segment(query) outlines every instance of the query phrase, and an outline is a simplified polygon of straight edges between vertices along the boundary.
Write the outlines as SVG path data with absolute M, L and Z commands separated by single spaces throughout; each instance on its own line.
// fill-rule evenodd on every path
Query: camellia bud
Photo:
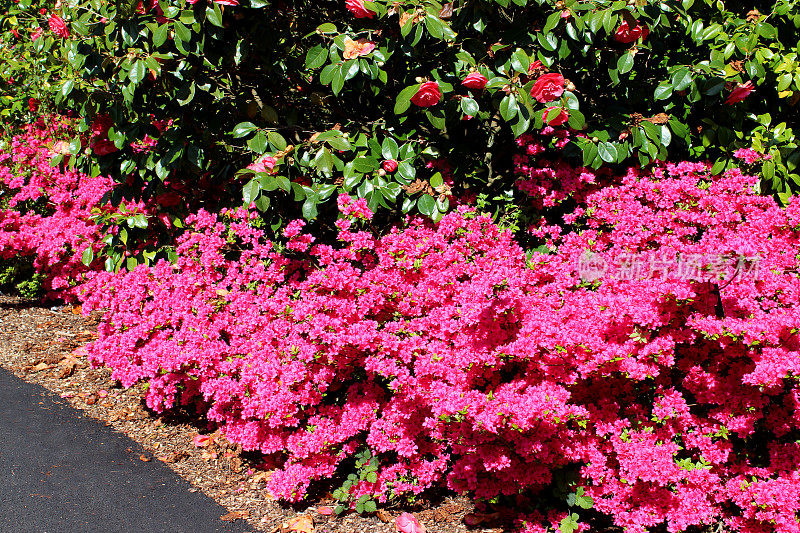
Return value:
M 381 178 L 382 177 L 386 175 L 386 171 L 384 169 L 380 169 L 378 170 L 378 174 Z
M 421 83 L 424 82 L 424 78 L 420 77 L 416 77 L 415 80 L 417 83 Z
M 396 171 L 398 167 L 398 165 L 397 161 L 393 159 L 391 159 L 383 161 L 382 166 L 382 170 L 389 173 L 392 173 Z
M 571 82 L 571 80 L 567 79 L 565 81 L 565 86 L 564 86 L 566 90 L 571 92 L 575 90 L 576 87 L 575 87 L 574 83 Z
M 599 138 L 597 137 L 592 137 L 591 140 L 596 143 L 599 142 Z

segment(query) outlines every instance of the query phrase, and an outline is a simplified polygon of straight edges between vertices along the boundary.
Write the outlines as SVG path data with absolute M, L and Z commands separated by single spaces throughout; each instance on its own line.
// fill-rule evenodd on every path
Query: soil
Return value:
M 79 306 L 50 306 L 0 294 L 0 366 L 29 382 L 37 383 L 68 400 L 72 406 L 143 445 L 149 453 L 140 457 L 141 461 L 160 460 L 191 484 L 193 491 L 201 491 L 224 506 L 229 512 L 223 520 L 246 520 L 253 529 L 272 533 L 294 531 L 321 533 L 387 533 L 395 531 L 394 518 L 404 511 L 412 512 L 427 529 L 428 533 L 500 532 L 510 530 L 493 515 L 478 515 L 468 498 L 452 495 L 434 499 L 423 499 L 413 508 L 383 508 L 372 514 L 360 515 L 354 513 L 328 514 L 336 504 L 329 494 L 298 506 L 288 506 L 272 499 L 264 486 L 270 474 L 258 454 L 247 452 L 227 441 L 216 432 L 210 432 L 202 418 L 190 413 L 178 411 L 158 414 L 148 409 L 144 402 L 145 387 L 142 383 L 125 390 L 112 379 L 108 368 L 94 368 L 88 363 L 84 346 L 95 338 L 99 316 L 83 317 Z M 313 529 L 301 527 L 311 517 Z M 195 439 L 199 434 L 209 438 Z

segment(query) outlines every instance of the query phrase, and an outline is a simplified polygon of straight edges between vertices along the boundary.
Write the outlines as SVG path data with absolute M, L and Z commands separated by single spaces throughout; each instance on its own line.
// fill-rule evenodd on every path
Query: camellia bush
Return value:
M 800 180 L 796 165 L 800 156 L 794 132 L 800 88 L 797 32 L 800 25 L 800 7 L 796 0 L 767 1 L 746 9 L 715 0 L 623 1 L 480 0 L 476 2 L 376 1 L 271 2 L 263 0 L 233 0 L 185 2 L 70 0 L 53 7 L 30 0 L 18 0 L 2 14 L 4 114 L 21 117 L 40 104 L 75 110 L 78 130 L 70 143 L 71 162 L 92 176 L 107 174 L 117 182 L 109 200 L 163 198 L 177 220 L 201 207 L 213 210 L 254 202 L 268 226 L 278 232 L 290 221 L 301 216 L 330 237 L 339 192 L 365 199 L 380 225 L 414 212 L 438 220 L 457 205 L 479 197 L 498 218 L 516 210 L 525 202 L 515 191 L 512 160 L 516 137 L 547 124 L 568 135 L 558 153 L 590 168 L 692 158 L 712 160 L 715 174 L 733 166 L 733 150 L 747 148 L 770 156 L 762 161 L 760 189 L 785 202 Z M 128 246 L 140 248 L 144 233 L 110 245 L 105 252 L 118 269 L 129 261 Z M 149 264 L 143 247 L 134 259 Z

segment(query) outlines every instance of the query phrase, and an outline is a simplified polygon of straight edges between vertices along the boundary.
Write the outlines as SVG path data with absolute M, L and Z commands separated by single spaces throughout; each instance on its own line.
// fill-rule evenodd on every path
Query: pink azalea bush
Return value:
M 83 289 L 87 309 L 105 309 L 106 317 L 90 350 L 95 363 L 107 365 L 125 386 L 148 380 L 148 405 L 158 410 L 194 402 L 236 442 L 274 457 L 281 467 L 270 479 L 269 491 L 286 500 L 302 499 L 312 481 L 332 477 L 347 459 L 365 446 L 381 463 L 376 477 L 353 486 L 353 496 L 369 495 L 380 500 L 442 486 L 484 497 L 547 494 L 555 471 L 573 470 L 595 510 L 629 531 L 644 531 L 663 523 L 671 532 L 720 523 L 736 531 L 798 531 L 800 450 L 795 443 L 800 409 L 798 338 L 800 283 L 797 276 L 800 203 L 792 202 L 784 209 L 754 192 L 756 180 L 735 169 L 714 177 L 705 163 L 668 164 L 614 178 L 556 164 L 532 168 L 522 155 L 519 185 L 538 203 L 541 179 L 567 179 L 557 204 L 572 197 L 576 204 L 556 226 L 543 220 L 529 228 L 552 252 L 525 254 L 512 237 L 464 205 L 435 225 L 413 218 L 380 237 L 359 229 L 372 216 L 364 201 L 340 195 L 337 243 L 318 243 L 299 220 L 288 225 L 280 242 L 267 242 L 254 211 L 199 212 L 187 221 L 190 229 L 180 240 L 175 265 L 165 261 L 124 274 L 97 274 Z M 586 278 L 587 253 L 603 268 L 600 276 Z M 522 139 L 523 154 L 537 151 L 537 140 Z M 536 532 L 543 514 L 523 527 Z M 623 269 L 633 258 L 645 268 Z
M 92 177 L 61 165 L 51 167 L 50 158 L 66 151 L 66 143 L 55 139 L 63 138 L 69 131 L 69 122 L 65 119 L 50 118 L 46 124 L 42 120 L 26 127 L 4 145 L 0 145 L 0 191 L 4 192 L 0 200 L 0 259 L 7 261 L 32 258 L 34 269 L 44 276 L 44 289 L 68 298 L 71 288 L 88 269 L 81 261 L 87 248 L 97 251 L 100 247 L 102 235 L 98 224 L 93 218 L 102 198 L 112 187 L 113 181 L 105 176 Z

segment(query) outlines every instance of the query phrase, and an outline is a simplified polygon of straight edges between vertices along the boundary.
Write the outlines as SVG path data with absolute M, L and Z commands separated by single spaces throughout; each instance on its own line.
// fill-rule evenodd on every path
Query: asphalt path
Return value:
M 27 383 L 0 369 L 0 533 L 48 533 L 119 532 L 132 533 L 225 532 L 238 533 L 250 530 L 243 521 L 223 522 L 219 517 L 228 513 L 224 508 L 200 492 L 189 492 L 190 485 L 159 461 L 144 462 L 138 458 L 146 451 L 132 440 L 89 418 L 40 386 Z

